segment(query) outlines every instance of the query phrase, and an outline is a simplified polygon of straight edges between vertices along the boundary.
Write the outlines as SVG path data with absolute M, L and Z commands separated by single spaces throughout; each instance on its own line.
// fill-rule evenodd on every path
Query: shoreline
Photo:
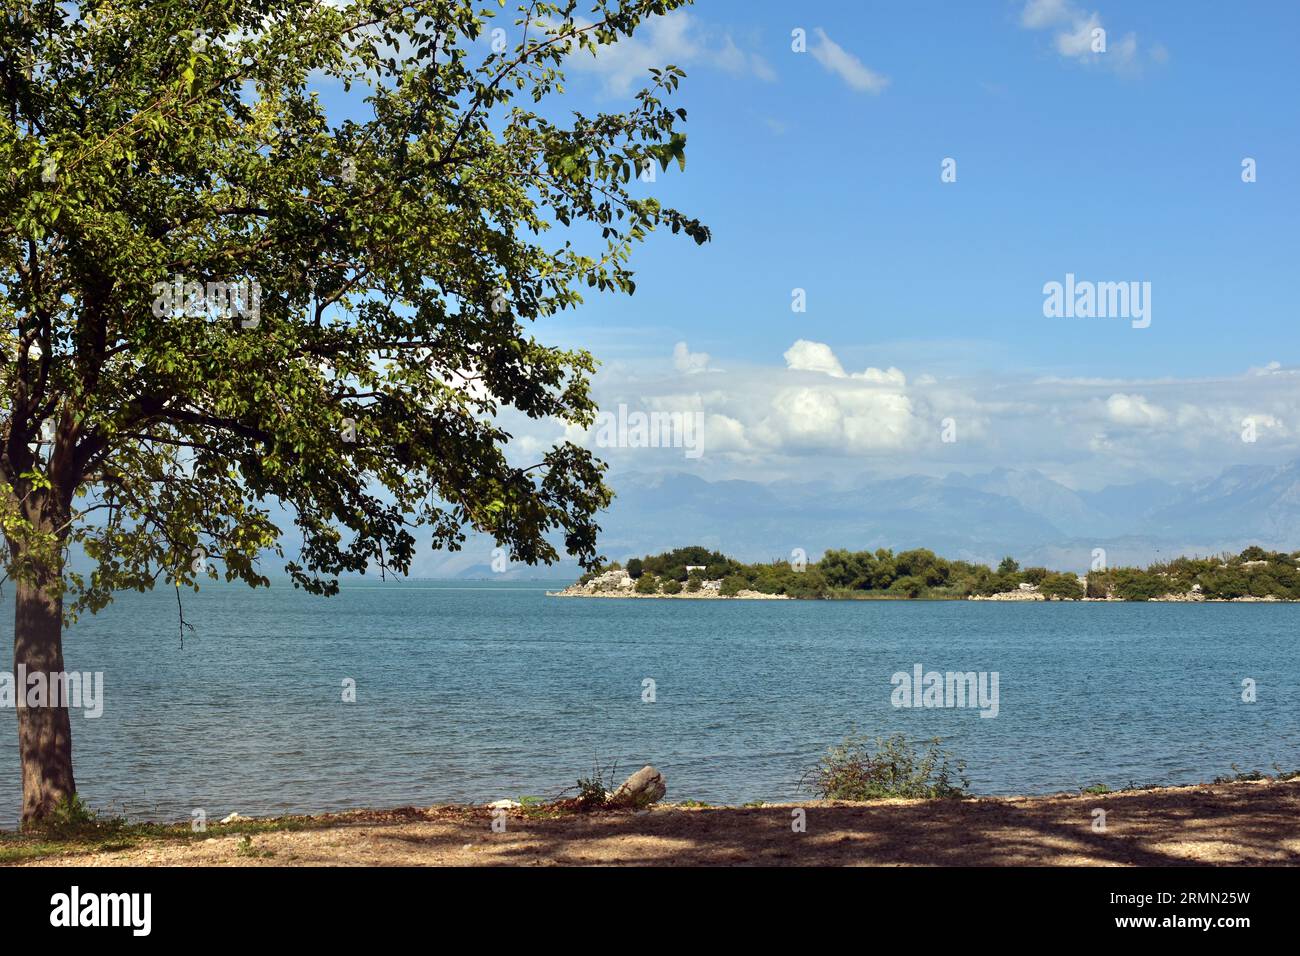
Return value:
M 662 803 L 643 811 L 554 812 L 545 805 L 497 811 L 485 806 L 447 805 L 246 820 L 195 834 L 179 823 L 156 835 L 104 839 L 98 846 L 55 845 L 27 859 L 5 858 L 5 865 L 80 866 L 568 865 L 678 865 L 1031 865 L 1121 866 L 1184 865 L 1300 865 L 1300 779 L 1266 779 L 1092 794 L 923 800 L 817 801 L 736 807 Z M 30 838 L 4 832 L 0 847 L 9 850 Z M 1104 812 L 1104 829 L 1097 829 L 1098 811 Z M 802 814 L 804 831 L 791 825 Z
M 861 596 L 843 597 L 793 597 L 783 594 L 769 594 L 761 592 L 745 592 L 735 595 L 723 595 L 713 592 L 668 594 L 664 593 L 644 594 L 608 591 L 590 591 L 575 585 L 558 591 L 545 591 L 546 597 L 613 599 L 652 599 L 722 601 L 753 600 L 816 601 L 838 602 L 873 601 L 919 603 L 925 602 L 936 603 L 967 602 L 988 603 L 1063 603 L 1139 604 L 1148 603 L 1202 604 L 1241 603 L 1289 604 L 1300 603 L 1298 599 L 1247 596 L 1232 598 L 1211 598 L 1170 595 L 1142 600 L 1132 600 L 1114 597 L 1104 598 L 1049 598 L 1037 593 L 1028 596 L 1023 592 L 1002 592 L 991 595 L 948 596 L 942 597 L 913 597 L 865 592 Z

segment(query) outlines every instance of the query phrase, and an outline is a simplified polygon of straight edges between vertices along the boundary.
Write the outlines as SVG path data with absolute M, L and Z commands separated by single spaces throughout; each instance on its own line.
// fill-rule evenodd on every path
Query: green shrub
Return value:
M 964 763 L 939 747 L 940 738 L 933 738 L 922 748 L 911 742 L 901 733 L 871 741 L 860 735 L 850 735 L 840 744 L 830 748 L 819 764 L 805 775 L 804 783 L 823 798 L 856 801 L 893 797 L 918 798 L 960 798 L 966 796 L 969 786 Z
M 1050 573 L 1041 580 L 1040 591 L 1045 597 L 1050 598 L 1077 600 L 1085 596 L 1085 588 L 1078 580 L 1076 576 L 1071 574 L 1062 574 Z
M 1115 571 L 1114 588 L 1116 596 L 1127 601 L 1146 601 L 1161 597 L 1171 592 L 1173 586 L 1170 581 L 1157 574 L 1134 568 L 1122 568 Z
M 720 594 L 725 597 L 735 597 L 741 590 L 748 589 L 749 583 L 743 576 L 737 575 L 730 575 L 723 579 L 720 588 Z
M 683 586 L 681 582 L 673 578 L 669 578 L 663 581 L 660 589 L 662 593 L 669 594 L 678 594 L 683 590 Z
M 639 594 L 653 594 L 658 592 L 658 581 L 655 575 L 647 572 L 642 574 L 637 580 L 635 587 L 635 592 Z
M 82 839 L 107 837 L 116 834 L 127 825 L 124 818 L 103 817 L 89 807 L 80 796 L 75 794 L 64 798 L 54 806 L 44 819 L 28 827 L 51 839 Z
M 889 587 L 890 592 L 902 594 L 910 598 L 920 597 L 926 590 L 926 585 L 923 579 L 913 576 L 907 576 L 896 579 Z

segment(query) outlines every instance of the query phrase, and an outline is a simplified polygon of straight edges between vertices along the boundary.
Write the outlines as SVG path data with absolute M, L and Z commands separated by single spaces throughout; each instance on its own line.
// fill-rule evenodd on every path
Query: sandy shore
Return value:
M 23 865 L 157 866 L 486 865 L 1072 865 L 1137 866 L 1184 864 L 1241 865 L 1300 865 L 1300 780 L 1245 782 L 1079 796 L 767 805 L 756 808 L 695 808 L 667 805 L 647 811 L 551 816 L 509 810 L 504 832 L 493 832 L 490 810 L 473 807 L 408 808 L 394 811 L 367 811 L 307 819 L 299 829 L 239 835 L 201 834 L 187 840 L 152 838 L 130 847 L 47 856 Z M 1094 829 L 1095 810 L 1105 810 L 1105 832 Z M 797 833 L 791 825 L 802 809 L 807 831 Z

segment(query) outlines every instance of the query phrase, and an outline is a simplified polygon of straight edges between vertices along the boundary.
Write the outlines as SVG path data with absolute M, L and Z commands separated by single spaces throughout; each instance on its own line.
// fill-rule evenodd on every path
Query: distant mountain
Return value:
M 833 490 L 824 483 L 771 485 L 745 481 L 709 482 L 694 476 L 630 477 L 616 484 L 620 496 L 602 522 L 602 551 L 613 560 L 693 543 L 715 547 L 744 560 L 785 557 L 798 546 L 814 557 L 829 547 L 866 548 L 928 547 L 949 557 L 994 562 L 1009 553 L 1026 562 L 1082 571 L 1091 565 L 1093 548 L 1105 548 L 1108 564 L 1144 564 L 1186 553 L 1236 552 L 1253 543 L 1280 550 L 1300 549 L 1300 461 L 1278 466 L 1236 466 L 1211 479 L 1179 485 L 1154 480 L 1077 492 L 1034 470 L 998 469 L 985 474 L 952 474 L 942 479 L 920 476 L 887 479 L 865 476 L 850 490 Z
M 1227 469 L 1216 478 L 1194 483 L 1185 489 L 1184 493 L 1166 506 L 1155 511 L 1145 523 L 1145 529 L 1151 533 L 1187 533 L 1188 527 L 1195 527 L 1200 534 L 1239 538 L 1247 537 L 1290 549 L 1300 546 L 1300 460 L 1279 467 L 1238 466 Z
M 1114 526 L 1113 534 L 1121 534 L 1123 530 L 1142 527 L 1156 511 L 1164 507 L 1181 494 L 1179 487 L 1169 483 L 1153 479 L 1137 483 L 1109 486 L 1097 491 L 1083 491 L 1078 493 L 1080 497 L 1094 513 L 1102 515 Z
M 1083 494 L 1074 491 L 1035 470 L 1022 471 L 1000 468 L 986 474 L 970 476 L 958 473 L 947 476 L 945 482 L 956 487 L 964 487 L 1010 498 L 1026 510 L 1045 519 L 1062 532 L 1070 535 L 1109 534 L 1118 532 L 1108 514 L 1092 505 Z
M 988 473 L 896 478 L 863 475 L 846 490 L 824 481 L 765 483 L 741 480 L 711 482 L 690 474 L 626 475 L 612 480 L 618 496 L 610 510 L 599 518 L 601 552 L 613 561 L 698 543 L 746 561 L 786 558 L 798 547 L 814 559 L 828 548 L 870 549 L 927 547 L 947 557 L 995 563 L 1008 553 L 1024 564 L 1085 572 L 1096 548 L 1105 548 L 1107 564 L 1146 564 L 1184 554 L 1236 553 L 1251 544 L 1287 551 L 1300 549 L 1300 461 L 1277 466 L 1235 466 L 1212 478 L 1177 485 L 1154 480 L 1077 492 L 1034 470 L 997 469 Z M 477 539 L 456 555 L 422 554 L 413 572 L 425 576 L 572 579 L 579 571 L 571 560 L 550 569 L 518 566 L 499 576 L 490 568 L 491 541 Z

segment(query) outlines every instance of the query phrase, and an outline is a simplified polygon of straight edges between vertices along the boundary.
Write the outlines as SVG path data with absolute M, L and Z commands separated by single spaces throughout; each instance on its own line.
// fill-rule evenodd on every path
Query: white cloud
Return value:
M 1030 30 L 1053 30 L 1053 47 L 1061 56 L 1083 63 L 1101 65 L 1119 69 L 1129 68 L 1136 62 L 1138 47 L 1136 35 L 1131 32 L 1121 36 L 1114 36 L 1104 27 L 1099 13 L 1086 11 L 1067 0 L 1028 0 L 1021 13 L 1020 24 Z M 1157 61 L 1163 61 L 1167 54 L 1163 47 L 1157 47 L 1155 52 Z M 1100 35 L 1104 42 L 1104 50 L 1095 49 Z
M 640 471 L 696 469 L 712 478 L 807 478 L 808 474 L 913 473 L 944 474 L 1000 467 L 1042 470 L 1077 488 L 1157 477 L 1173 480 L 1220 471 L 1226 463 L 1300 459 L 1300 371 L 1272 363 L 1231 375 L 1207 379 L 997 376 L 963 377 L 948 371 L 940 379 L 920 368 L 908 372 L 887 363 L 850 374 L 829 343 L 798 339 L 784 353 L 784 359 L 758 365 L 728 362 L 726 374 L 704 374 L 714 361 L 680 343 L 667 374 L 661 357 L 602 367 L 593 384 L 599 407 L 702 415 L 703 455 L 687 463 L 680 449 L 596 448 L 592 433 L 553 422 L 530 422 L 517 415 L 506 422 L 522 464 L 532 464 L 561 434 L 592 449 L 616 468 Z M 954 422 L 956 442 L 944 442 L 945 420 Z
M 674 347 L 673 356 L 674 366 L 678 372 L 685 374 L 691 374 L 708 371 L 709 367 L 710 356 L 706 353 L 691 353 L 685 341 L 676 343 Z
M 1021 13 L 1021 24 L 1030 29 L 1041 29 L 1069 19 L 1072 15 L 1067 0 L 1029 0 Z
M 1085 58 L 1093 52 L 1092 48 L 1094 31 L 1103 29 L 1098 14 L 1093 13 L 1085 19 L 1077 19 L 1070 28 L 1057 33 L 1054 38 L 1055 47 L 1061 55 L 1074 58 Z
M 776 80 L 776 73 L 769 63 L 760 55 L 742 50 L 735 42 L 730 34 L 723 36 L 719 50 L 713 57 L 713 63 L 720 69 L 737 76 L 752 75 L 763 81 L 770 82 Z
M 873 367 L 847 375 L 841 363 L 828 345 L 799 338 L 784 354 L 788 369 L 823 373 L 832 377 L 858 379 L 873 383 L 901 388 L 907 384 L 906 374 L 894 367 L 883 370 Z
M 799 338 L 784 354 L 787 365 L 790 370 L 820 372 L 839 378 L 847 377 L 844 369 L 828 345 Z
M 578 49 L 566 61 L 566 67 L 603 76 L 607 92 L 621 96 L 648 81 L 650 68 L 661 68 L 669 64 L 685 68 L 694 65 L 705 65 L 738 76 L 752 76 L 765 81 L 775 80 L 776 75 L 770 64 L 759 55 L 741 49 L 730 35 L 708 29 L 683 9 L 647 18 L 634 35 L 611 45 L 598 47 L 595 54 Z M 576 21 L 586 26 L 588 21 Z
M 1300 368 L 1291 368 L 1282 366 L 1280 362 L 1276 361 L 1270 361 L 1261 368 L 1251 368 L 1248 373 L 1255 376 L 1295 376 L 1300 375 Z
M 872 367 L 867 368 L 864 372 L 852 374 L 852 378 L 860 379 L 879 384 L 889 385 L 901 388 L 906 385 L 906 375 L 900 370 L 892 366 L 885 370 Z
M 851 88 L 859 92 L 880 93 L 889 85 L 889 78 L 872 70 L 853 54 L 847 51 L 832 40 L 821 27 L 815 28 L 816 42 L 810 46 L 809 51 L 824 68 L 838 76 Z
M 1106 414 L 1112 422 L 1123 425 L 1138 426 L 1158 425 L 1168 420 L 1169 416 L 1165 410 L 1147 401 L 1144 396 L 1114 393 L 1106 401 Z

